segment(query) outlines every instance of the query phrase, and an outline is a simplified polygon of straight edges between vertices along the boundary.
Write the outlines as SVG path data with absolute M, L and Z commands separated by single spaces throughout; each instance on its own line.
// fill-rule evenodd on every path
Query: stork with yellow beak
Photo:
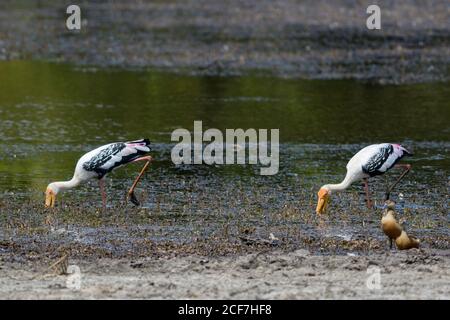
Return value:
M 330 195 L 334 192 L 342 191 L 346 189 L 352 184 L 357 181 L 363 180 L 366 195 L 367 207 L 372 209 L 372 203 L 369 192 L 368 179 L 373 176 L 382 175 L 395 166 L 404 168 L 404 170 L 397 180 L 387 189 L 385 199 L 388 200 L 392 190 L 411 169 L 411 165 L 407 164 L 397 164 L 397 162 L 407 155 L 413 154 L 399 144 L 384 143 L 378 144 L 370 145 L 362 149 L 351 158 L 346 166 L 347 170 L 346 176 L 342 182 L 338 184 L 327 184 L 322 186 L 318 193 L 318 202 L 315 213 L 320 214 L 326 211 L 330 199 Z
M 103 208 L 106 209 L 106 195 L 104 189 L 104 176 L 117 168 L 129 163 L 140 161 L 147 161 L 128 192 L 127 198 L 135 205 L 139 205 L 139 202 L 135 196 L 134 189 L 150 163 L 153 157 L 145 155 L 150 151 L 150 141 L 146 139 L 134 141 L 111 143 L 97 148 L 87 153 L 80 158 L 76 166 L 73 178 L 69 181 L 53 182 L 48 185 L 46 190 L 45 207 L 54 207 L 56 202 L 56 195 L 67 189 L 73 188 L 91 179 L 98 179 L 102 196 Z

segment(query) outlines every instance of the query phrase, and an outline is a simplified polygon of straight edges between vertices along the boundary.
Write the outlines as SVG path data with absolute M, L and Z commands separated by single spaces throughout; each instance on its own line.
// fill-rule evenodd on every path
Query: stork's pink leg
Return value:
M 404 169 L 404 170 L 397 180 L 387 189 L 385 197 L 385 200 L 389 200 L 390 194 L 391 192 L 394 188 L 403 178 L 411 169 L 411 165 L 409 164 L 396 164 L 395 167 L 405 168 Z
M 105 187 L 105 183 L 103 179 L 100 179 L 99 181 L 99 185 L 102 197 L 102 200 L 103 210 L 106 210 L 106 198 Z
M 370 198 L 369 188 L 368 183 L 368 179 L 366 178 L 363 179 L 364 183 L 364 188 L 366 195 L 366 203 L 368 208 L 371 209 L 373 206 L 373 204 Z
M 147 161 L 143 167 L 141 171 L 133 183 L 129 191 L 128 192 L 127 199 L 128 199 L 134 204 L 138 206 L 140 204 L 136 197 L 134 193 L 134 189 L 135 189 L 137 184 L 147 169 L 149 165 L 152 160 L 152 156 L 144 156 L 133 161 L 133 162 L 142 161 Z

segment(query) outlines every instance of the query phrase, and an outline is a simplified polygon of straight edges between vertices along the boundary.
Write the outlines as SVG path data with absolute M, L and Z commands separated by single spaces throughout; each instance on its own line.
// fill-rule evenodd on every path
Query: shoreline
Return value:
M 365 256 L 316 256 L 303 248 L 289 253 L 277 251 L 263 252 L 233 256 L 213 257 L 190 255 L 179 257 L 123 259 L 95 259 L 91 261 L 69 259 L 68 265 L 75 265 L 81 273 L 79 287 L 75 287 L 74 275 L 56 275 L 48 274 L 48 265 L 35 262 L 2 264 L 0 279 L 0 298 L 17 299 L 205 299 L 384 299 L 450 299 L 450 250 L 438 253 L 428 250 L 412 250 L 405 252 L 394 251 L 382 254 L 372 253 Z M 374 272 L 379 272 L 379 286 L 368 287 L 369 278 Z
M 243 4 L 238 2 L 200 1 L 176 1 L 169 3 L 157 3 L 134 1 L 109 7 L 100 3 L 80 2 L 83 24 L 81 32 L 72 32 L 64 28 L 65 10 L 61 5 L 44 1 L 39 8 L 17 6 L 10 0 L 0 6 L 0 60 L 28 59 L 70 63 L 83 66 L 136 68 L 140 69 L 149 67 L 184 74 L 219 76 L 237 76 L 260 72 L 283 78 L 324 79 L 352 79 L 364 82 L 383 84 L 400 84 L 450 81 L 450 27 L 446 1 L 435 1 L 430 5 L 410 0 L 401 3 L 388 2 L 381 4 L 382 16 L 382 30 L 368 30 L 365 25 L 365 4 L 352 1 L 307 1 L 300 4 L 287 0 L 271 2 L 250 0 Z

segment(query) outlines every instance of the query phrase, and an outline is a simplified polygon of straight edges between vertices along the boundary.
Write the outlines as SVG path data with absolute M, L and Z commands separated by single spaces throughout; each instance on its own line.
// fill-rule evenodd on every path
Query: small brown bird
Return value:
M 395 240 L 400 236 L 402 232 L 402 228 L 400 224 L 396 221 L 394 207 L 395 209 L 395 204 L 392 200 L 388 200 L 384 203 L 388 206 L 387 207 L 383 213 L 383 216 L 381 220 L 381 224 L 383 232 L 388 236 L 390 243 L 390 249 L 392 249 L 393 244 L 393 240 Z
M 405 250 L 413 248 L 419 248 L 420 240 L 414 237 L 410 236 L 403 230 L 400 236 L 395 239 L 396 244 L 398 249 L 401 250 Z

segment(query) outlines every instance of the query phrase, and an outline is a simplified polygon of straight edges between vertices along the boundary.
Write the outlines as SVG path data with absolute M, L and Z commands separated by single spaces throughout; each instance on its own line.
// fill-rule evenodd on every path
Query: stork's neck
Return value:
M 73 188 L 79 185 L 81 182 L 78 178 L 74 177 L 71 180 L 67 181 L 54 182 L 53 185 L 55 185 L 58 189 L 59 191 L 63 191 L 67 189 Z
M 346 175 L 346 176 L 342 182 L 338 184 L 328 184 L 321 187 L 331 191 L 342 191 L 348 188 L 354 181 L 353 177 L 349 175 Z

